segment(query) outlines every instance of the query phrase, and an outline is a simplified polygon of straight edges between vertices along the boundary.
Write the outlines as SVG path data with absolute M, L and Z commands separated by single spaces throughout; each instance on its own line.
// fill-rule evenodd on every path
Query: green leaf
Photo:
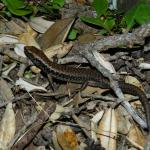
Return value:
M 72 29 L 69 34 L 68 39 L 73 40 L 75 40 L 77 36 L 78 31 L 76 29 Z
M 107 25 L 107 29 L 108 27 L 110 31 L 115 25 L 115 18 L 109 18 L 105 20 L 104 23 L 106 27 Z
M 135 16 L 136 8 L 132 8 L 131 10 L 127 12 L 127 13 L 123 19 L 123 23 L 125 21 L 127 25 L 128 30 L 129 29 L 133 27 L 135 23 Z
M 108 33 L 109 32 L 104 29 L 100 29 L 102 30 L 99 30 L 98 34 L 103 35 Z
M 92 23 L 90 24 L 96 25 L 102 27 L 108 31 L 110 32 L 110 30 L 114 27 L 115 23 L 115 19 L 114 18 L 102 20 L 99 18 L 94 18 L 86 16 L 83 16 L 79 18 L 82 19 L 80 20 L 87 22 L 88 23 Z
M 53 4 L 51 7 L 51 9 L 58 9 L 56 10 L 60 9 L 60 6 L 57 4 Z
M 150 6 L 148 5 L 146 5 L 142 4 L 141 6 L 140 4 L 138 11 L 136 13 L 136 18 L 135 18 L 137 22 L 141 25 L 149 21 L 150 21 Z
M 64 3 L 64 0 L 53 0 L 52 3 L 55 4 L 60 5 L 58 6 L 63 7 Z
M 106 0 L 94 0 L 92 6 L 93 4 L 94 9 L 95 9 L 98 16 L 104 15 L 106 12 L 108 8 L 108 1 Z
M 128 29 L 132 28 L 135 24 L 136 22 L 141 25 L 149 21 L 150 21 L 150 7 L 147 3 L 143 2 L 140 3 L 133 8 L 127 12 L 127 13 L 124 17 L 124 21 L 126 22 L 127 26 Z
M 29 6 L 25 4 L 23 0 L 2 0 L 2 1 L 6 6 L 11 13 L 18 16 L 22 16 L 32 13 L 32 8 Z

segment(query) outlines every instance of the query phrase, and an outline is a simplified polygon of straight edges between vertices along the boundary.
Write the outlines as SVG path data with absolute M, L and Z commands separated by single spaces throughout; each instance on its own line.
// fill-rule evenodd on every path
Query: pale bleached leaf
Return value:
M 6 70 L 2 72 L 3 75 L 8 76 L 9 72 L 15 68 L 17 64 L 17 62 L 14 62 L 10 64 L 7 68 L 8 69 L 4 69 Z
M 21 78 L 20 78 L 16 81 L 15 85 L 19 85 L 22 89 L 24 89 L 29 92 L 34 90 L 38 90 L 47 91 L 44 87 L 31 84 L 32 83 L 27 82 Z
M 114 109 L 109 108 L 104 114 L 102 120 L 100 121 L 99 126 L 97 130 L 98 136 L 100 139 L 100 143 L 101 141 L 102 146 L 108 150 L 116 150 L 116 146 L 117 130 L 117 121 Z
M 54 23 L 53 21 L 49 21 L 42 18 L 44 17 L 33 17 L 31 18 L 29 23 L 31 27 L 35 30 L 40 33 L 45 33 L 47 29 L 51 27 Z
M 97 129 L 97 124 L 100 120 L 102 117 L 104 113 L 103 109 L 102 111 L 100 111 L 94 115 L 92 119 L 91 120 L 91 138 L 95 141 L 97 141 L 97 133 L 96 135 Z
M 55 121 L 60 118 L 61 114 L 64 112 L 69 112 L 70 110 L 70 109 L 66 107 L 62 107 L 62 106 L 57 104 L 56 107 L 55 111 L 51 114 L 50 119 L 50 120 L 54 122 Z
M 20 43 L 17 37 L 15 36 L 10 35 L 0 34 L 0 45 L 11 44 L 15 44 Z
M 110 73 L 114 73 L 115 75 L 116 72 L 112 64 L 104 58 L 104 56 L 96 51 L 93 51 L 93 53 L 95 57 L 96 60 L 99 61 L 100 64 L 107 69 Z
M 140 63 L 139 67 L 143 70 L 150 70 L 150 63 Z
M 0 148 L 1 150 L 5 150 L 9 149 L 7 147 L 9 143 L 13 138 L 16 130 L 15 117 L 15 115 L 12 107 L 12 103 L 9 103 L 7 106 L 4 114 L 0 124 Z
M 14 49 L 15 53 L 20 56 L 25 58 L 26 56 L 24 53 L 24 49 L 25 45 L 23 44 L 16 44 L 15 48 Z
M 96 123 L 100 122 L 99 121 L 102 117 L 104 113 L 103 109 L 102 111 L 97 112 L 93 117 L 91 120 L 92 122 Z

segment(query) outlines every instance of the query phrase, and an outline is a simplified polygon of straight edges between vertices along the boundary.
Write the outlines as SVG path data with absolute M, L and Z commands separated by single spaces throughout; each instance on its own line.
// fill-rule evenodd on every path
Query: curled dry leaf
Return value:
M 17 62 L 14 62 L 10 64 L 7 68 L 8 69 L 3 69 L 6 70 L 2 72 L 3 75 L 8 76 L 9 72 L 15 68 L 17 64 Z
M 38 90 L 47 91 L 44 87 L 40 86 L 37 86 L 32 84 L 28 82 L 27 82 L 21 78 L 20 78 L 17 80 L 16 81 L 15 85 L 18 85 L 22 88 L 29 92 L 34 90 Z
M 52 139 L 54 147 L 56 150 L 62 150 L 62 149 L 59 144 L 57 138 L 56 132 L 54 130 L 52 133 Z
M 144 90 L 144 89 L 142 85 L 135 77 L 131 76 L 126 76 L 125 78 L 125 82 L 136 86 L 139 87 L 143 92 Z
M 144 91 L 144 89 L 141 83 L 134 77 L 130 76 L 126 76 L 125 78 L 125 82 L 136 86 L 139 88 L 143 91 Z M 141 104 L 140 101 L 136 101 L 132 103 L 134 106 Z M 127 94 L 125 96 L 127 99 L 131 99 L 133 97 L 131 95 Z
M 60 105 L 56 105 L 56 107 L 55 112 L 52 113 L 50 117 L 50 120 L 54 122 L 55 121 L 60 118 L 61 114 L 64 112 L 69 112 L 70 110 L 66 108 L 68 107 L 63 107 Z
M 95 141 L 97 141 L 97 137 L 96 133 L 97 129 L 97 125 L 100 119 L 102 118 L 104 111 L 103 110 L 95 114 L 91 120 L 91 138 Z
M 117 122 L 115 113 L 114 109 L 109 108 L 104 114 L 103 118 L 102 119 L 99 124 L 99 126 L 97 130 L 98 136 L 100 139 L 100 143 L 101 141 L 102 146 L 108 150 L 116 150 L 116 145 L 117 129 Z
M 70 51 L 72 46 L 73 46 L 72 42 L 68 43 L 69 44 L 65 43 L 52 46 L 49 48 L 44 50 L 45 55 L 49 58 L 51 59 L 53 56 L 57 56 L 57 58 L 60 58 L 64 56 Z
M 72 129 L 68 126 L 62 125 L 58 125 L 56 129 L 56 133 L 58 142 L 62 148 L 64 150 L 77 150 L 78 146 L 78 141 L 76 135 Z
M 0 148 L 1 150 L 5 150 L 9 149 L 7 147 L 9 143 L 13 138 L 15 133 L 16 128 L 15 119 L 15 115 L 12 107 L 12 103 L 9 103 L 7 106 L 1 122 L 0 125 Z
M 22 44 L 16 44 L 14 50 L 16 54 L 22 57 L 26 58 L 26 55 L 24 53 L 24 46 L 26 45 Z
M 31 18 L 29 23 L 31 27 L 35 30 L 40 33 L 45 33 L 47 29 L 51 27 L 54 23 L 53 21 L 49 21 L 44 19 L 41 17 L 33 17 Z

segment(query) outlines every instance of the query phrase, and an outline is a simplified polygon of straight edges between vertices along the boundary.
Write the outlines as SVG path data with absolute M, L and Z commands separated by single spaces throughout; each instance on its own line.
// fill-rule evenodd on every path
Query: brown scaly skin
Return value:
M 104 77 L 103 76 L 101 73 L 95 70 L 83 68 L 74 68 L 64 65 L 54 63 L 50 61 L 42 51 L 32 46 L 26 46 L 24 50 L 25 54 L 33 63 L 34 64 L 44 72 L 51 75 L 51 76 L 60 80 L 73 82 L 75 83 L 79 83 L 84 84 L 82 83 L 88 82 L 88 85 L 104 88 L 110 88 L 109 80 Z M 146 115 L 147 122 L 148 126 L 148 130 L 150 130 L 150 108 L 148 100 L 144 92 L 142 91 L 137 87 L 133 85 L 125 83 L 124 81 L 119 81 L 119 85 L 123 93 L 130 94 L 135 96 L 139 96 L 139 100 L 140 100 L 144 108 Z

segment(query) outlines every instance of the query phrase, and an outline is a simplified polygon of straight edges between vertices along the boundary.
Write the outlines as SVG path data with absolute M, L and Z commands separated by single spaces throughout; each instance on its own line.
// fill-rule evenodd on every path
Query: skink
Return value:
M 110 88 L 109 80 L 106 78 L 99 72 L 95 70 L 84 68 L 75 68 L 64 65 L 58 64 L 51 62 L 45 54 L 40 50 L 32 46 L 26 46 L 24 49 L 25 54 L 33 63 L 35 65 L 47 74 L 50 74 L 51 76 L 60 80 L 72 82 L 76 83 L 80 83 L 82 84 L 86 82 L 89 84 L 87 85 L 98 87 L 111 89 Z M 119 85 L 123 93 L 139 96 L 139 100 L 140 100 L 144 108 L 146 114 L 146 118 L 148 126 L 148 130 L 150 131 L 150 106 L 147 98 L 144 92 L 142 91 L 137 87 L 133 85 L 126 83 L 123 81 L 119 81 Z

